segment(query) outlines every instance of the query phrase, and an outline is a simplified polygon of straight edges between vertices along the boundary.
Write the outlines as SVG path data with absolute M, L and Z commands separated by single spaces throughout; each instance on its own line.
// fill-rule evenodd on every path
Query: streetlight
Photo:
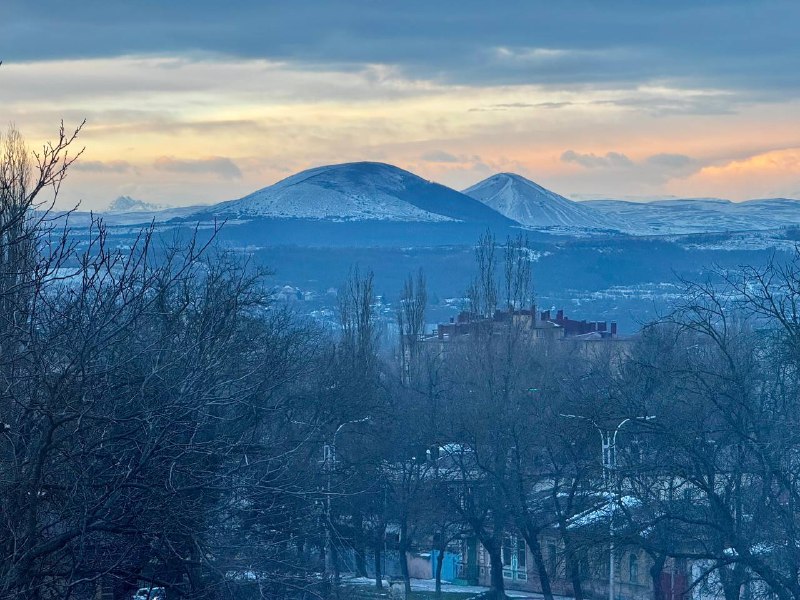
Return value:
M 332 474 L 336 466 L 336 441 L 338 433 L 347 425 L 371 421 L 369 416 L 361 419 L 347 421 L 340 424 L 335 431 L 332 437 L 332 443 L 324 445 L 323 454 L 323 459 L 327 476 L 326 513 L 326 522 L 327 520 L 325 547 L 325 576 L 327 581 L 331 580 L 334 570 L 332 555 L 332 533 L 331 508 Z
M 614 593 L 615 564 L 614 557 L 614 517 L 616 504 L 621 498 L 612 497 L 613 482 L 611 478 L 615 476 L 616 462 L 616 438 L 619 431 L 625 424 L 632 420 L 647 421 L 655 419 L 654 415 L 639 417 L 631 417 L 623 419 L 613 430 L 600 427 L 593 419 L 580 415 L 559 413 L 563 417 L 584 420 L 590 422 L 600 434 L 602 455 L 603 479 L 606 489 L 607 499 L 610 505 L 609 528 L 609 581 L 608 600 L 615 600 Z

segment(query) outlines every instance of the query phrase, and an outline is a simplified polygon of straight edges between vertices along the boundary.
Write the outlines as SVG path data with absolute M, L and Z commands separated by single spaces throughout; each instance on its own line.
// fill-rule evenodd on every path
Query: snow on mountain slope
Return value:
M 584 203 L 618 222 L 625 224 L 625 230 L 636 235 L 701 233 L 735 231 L 770 230 L 800 224 L 800 201 L 782 198 L 733 202 L 727 200 L 702 198 L 704 199 L 676 199 L 648 202 L 636 202 L 616 200 L 589 200 Z
M 146 202 L 132 197 L 123 195 L 118 197 L 110 203 L 107 212 L 121 213 L 126 212 L 154 212 L 170 208 L 170 206 Z
M 217 205 L 212 209 L 213 213 L 241 218 L 256 217 L 317 219 L 348 221 L 378 220 L 418 222 L 450 222 L 454 221 L 481 222 L 508 225 L 513 222 L 473 199 L 447 187 L 425 180 L 409 172 L 387 164 L 370 162 L 360 162 L 318 167 L 303 171 L 242 198 Z
M 180 219 L 187 218 L 191 221 L 191 216 L 204 212 L 208 207 L 198 205 L 182 207 L 174 207 L 157 210 L 140 209 L 136 210 L 122 210 L 92 213 L 93 212 L 74 211 L 69 213 L 69 223 L 71 227 L 86 227 L 99 216 L 106 225 L 113 226 L 146 225 L 151 222 L 158 223 L 165 223 L 176 218 Z M 67 213 L 60 213 L 65 217 Z
M 556 227 L 602 229 L 618 229 L 611 220 L 602 213 L 580 203 L 569 200 L 521 176 L 511 173 L 498 173 L 466 189 L 463 193 L 482 202 L 502 214 L 528 227 Z

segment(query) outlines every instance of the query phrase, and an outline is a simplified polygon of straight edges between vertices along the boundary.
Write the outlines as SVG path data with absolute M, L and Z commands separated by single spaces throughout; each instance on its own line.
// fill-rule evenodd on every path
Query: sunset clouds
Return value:
M 55 4 L 49 12 L 11 1 L 15 17 L 0 23 L 0 32 L 8 41 L 39 31 L 41 43 L 0 56 L 0 118 L 15 123 L 32 143 L 51 138 L 61 118 L 68 124 L 88 120 L 82 138 L 87 151 L 63 190 L 65 204 L 81 200 L 87 208 L 101 208 L 121 193 L 158 203 L 187 204 L 235 198 L 308 166 L 355 160 L 387 161 L 460 189 L 495 171 L 515 171 L 568 196 L 680 195 L 733 197 L 799 196 L 800 90 L 792 74 L 799 68 L 797 47 L 786 23 L 798 10 L 787 2 L 765 2 L 757 12 L 749 3 L 676 4 L 671 11 L 620 2 L 601 12 L 590 2 L 560 13 L 546 4 L 515 3 L 493 10 L 468 3 L 450 4 L 450 11 L 409 3 L 404 10 L 388 4 L 322 3 L 291 11 L 288 3 L 268 3 L 228 11 L 200 3 L 181 16 L 175 6 L 145 3 L 137 13 L 120 3 L 98 4 L 92 13 L 63 14 Z M 59 38 L 70 33 L 72 40 L 57 48 Z

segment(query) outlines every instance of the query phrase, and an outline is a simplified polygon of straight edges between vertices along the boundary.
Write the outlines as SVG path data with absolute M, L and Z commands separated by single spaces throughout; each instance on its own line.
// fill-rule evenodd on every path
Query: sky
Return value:
M 0 126 L 14 124 L 33 148 L 54 137 L 61 119 L 70 127 L 87 120 L 79 138 L 85 152 L 73 166 L 58 202 L 101 210 L 120 194 L 168 206 L 210 203 L 240 197 L 307 167 L 362 160 L 390 163 L 460 190 L 498 171 L 516 172 L 570 198 L 721 197 L 735 199 L 800 196 L 800 1 L 646 1 L 382 1 L 352 0 L 236 1 L 0 0 Z

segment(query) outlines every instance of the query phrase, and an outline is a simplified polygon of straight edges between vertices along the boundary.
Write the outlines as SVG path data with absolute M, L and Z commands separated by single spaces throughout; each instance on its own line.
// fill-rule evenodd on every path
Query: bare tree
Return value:
M 493 234 L 489 230 L 479 238 L 475 250 L 477 274 L 467 291 L 467 296 L 469 303 L 468 309 L 473 315 L 485 318 L 492 317 L 497 307 L 498 297 L 498 284 L 496 271 L 497 267 L 497 243 Z
M 54 237 L 48 206 L 37 208 L 38 196 L 50 185 L 56 193 L 70 163 L 65 151 L 74 139 L 61 131 L 60 141 L 45 147 L 34 166 L 24 163 L 20 137 L 12 135 L 3 158 L 3 284 L 0 294 L 0 320 L 4 329 L 0 376 L 0 414 L 4 423 L 0 443 L 0 597 L 64 598 L 92 596 L 99 585 L 108 585 L 122 598 L 142 580 L 167 587 L 168 595 L 231 596 L 253 587 L 285 594 L 313 582 L 291 546 L 293 537 L 315 511 L 311 474 L 305 454 L 316 428 L 283 428 L 283 415 L 308 409 L 292 403 L 314 355 L 313 333 L 270 305 L 260 283 L 262 274 L 193 240 L 181 247 L 156 251 L 151 230 L 144 230 L 127 251 L 114 246 L 101 223 L 95 222 L 80 253 L 64 235 Z
M 396 315 L 399 337 L 399 349 L 400 369 L 402 381 L 408 385 L 415 376 L 413 372 L 419 363 L 419 353 L 421 345 L 421 337 L 425 332 L 425 311 L 427 304 L 427 294 L 426 283 L 423 271 L 420 269 L 415 280 L 410 274 L 404 282 Z
M 717 273 L 717 281 L 686 283 L 684 301 L 665 323 L 651 330 L 634 355 L 629 381 L 640 393 L 640 400 L 659 410 L 658 435 L 652 438 L 650 469 L 638 476 L 637 494 L 643 501 L 645 509 L 629 516 L 637 529 L 646 533 L 641 542 L 659 562 L 665 556 L 693 561 L 698 571 L 692 584 L 718 589 L 729 600 L 738 600 L 745 589 L 751 594 L 768 592 L 782 598 L 796 598 L 800 564 L 797 552 L 796 461 L 798 439 L 796 434 L 797 400 L 796 337 L 793 309 L 797 287 L 797 256 L 786 263 L 770 262 L 764 267 Z
M 536 363 L 533 330 L 535 317 L 529 309 L 524 313 L 518 311 L 532 303 L 532 277 L 525 239 L 507 240 L 503 278 L 498 280 L 496 270 L 498 247 L 493 235 L 488 233 L 480 238 L 476 248 L 477 275 L 469 291 L 473 327 L 468 335 L 450 342 L 446 355 L 446 389 L 448 412 L 440 436 L 450 442 L 447 475 L 453 480 L 451 505 L 458 513 L 489 554 L 492 592 L 498 598 L 504 597 L 503 546 L 513 521 L 513 457 L 518 451 L 516 436 L 522 423 L 520 409 L 526 403 L 528 390 L 533 387 L 539 374 Z M 501 284 L 505 293 L 507 310 L 498 317 L 496 310 Z

